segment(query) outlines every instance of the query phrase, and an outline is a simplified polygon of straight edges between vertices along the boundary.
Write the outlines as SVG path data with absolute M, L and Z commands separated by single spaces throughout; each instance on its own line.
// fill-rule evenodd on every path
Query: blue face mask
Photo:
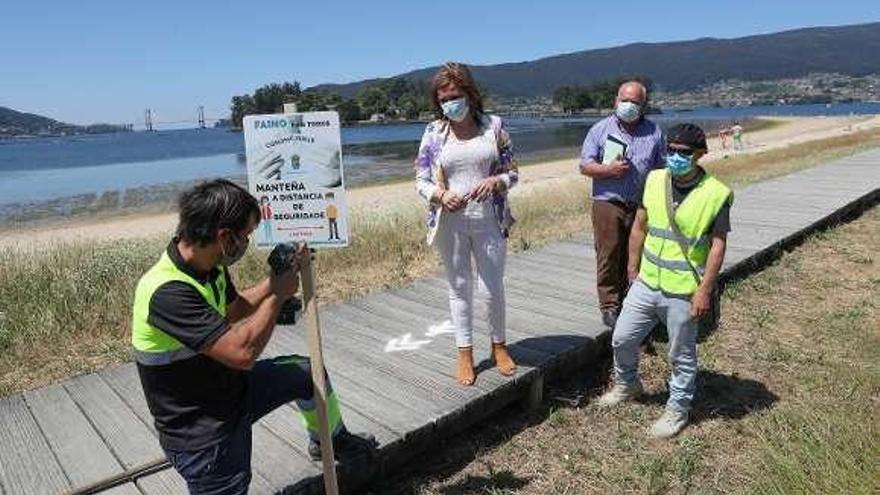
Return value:
M 442 111 L 446 117 L 455 122 L 462 122 L 468 114 L 469 108 L 466 97 L 462 97 L 445 102 L 441 104 Z
M 667 155 L 666 165 L 670 172 L 674 176 L 681 176 L 686 175 L 693 170 L 693 166 L 692 157 L 687 156 L 677 153 Z

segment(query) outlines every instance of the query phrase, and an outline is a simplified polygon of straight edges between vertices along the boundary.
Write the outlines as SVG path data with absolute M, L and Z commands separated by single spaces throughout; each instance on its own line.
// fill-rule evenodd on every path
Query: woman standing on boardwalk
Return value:
M 475 262 L 480 283 L 485 290 L 492 344 L 492 358 L 499 372 L 509 376 L 515 372 L 516 366 L 505 346 L 505 298 L 503 282 L 508 231 L 513 222 L 507 199 L 507 190 L 518 182 L 518 173 L 514 163 L 509 135 L 498 116 L 484 114 L 481 94 L 468 68 L 459 63 L 445 63 L 432 79 L 431 94 L 436 119 L 427 125 L 415 163 L 417 190 L 428 205 L 428 244 L 435 243 L 443 261 L 448 282 L 451 317 L 455 329 L 458 352 L 456 375 L 462 385 L 473 385 L 475 376 L 472 346 L 473 332 L 474 283 L 471 266 L 472 257 Z

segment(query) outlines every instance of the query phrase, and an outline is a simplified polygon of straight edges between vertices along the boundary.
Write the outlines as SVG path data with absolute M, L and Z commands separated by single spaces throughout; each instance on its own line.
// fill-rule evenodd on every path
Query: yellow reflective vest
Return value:
M 209 285 L 203 285 L 178 268 L 165 251 L 157 263 L 141 277 L 136 289 L 133 309 L 132 332 L 132 344 L 134 348 L 136 361 L 143 365 L 152 366 L 168 364 L 195 356 L 197 352 L 185 346 L 175 338 L 150 324 L 148 320 L 150 300 L 157 289 L 167 282 L 180 281 L 192 286 L 222 316 L 226 316 L 226 282 L 225 267 L 220 267 L 221 273 L 217 280 L 217 297 Z
M 648 286 L 669 295 L 690 297 L 697 290 L 698 284 L 690 267 L 689 262 L 702 277 L 705 268 L 710 246 L 709 230 L 722 207 L 733 204 L 733 193 L 731 189 L 706 172 L 701 180 L 687 195 L 675 211 L 675 221 L 687 242 L 687 252 L 683 253 L 669 222 L 666 203 L 666 189 L 669 185 L 668 170 L 662 169 L 650 172 L 646 180 L 643 201 L 647 214 L 647 234 L 643 248 L 639 274 L 640 280 Z

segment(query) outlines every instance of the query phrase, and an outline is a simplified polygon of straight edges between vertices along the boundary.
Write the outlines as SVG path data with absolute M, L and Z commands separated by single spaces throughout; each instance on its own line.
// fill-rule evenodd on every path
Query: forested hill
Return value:
M 17 111 L 6 107 L 0 107 L 0 137 L 48 135 L 90 134 L 94 133 L 117 132 L 129 131 L 131 127 L 105 124 L 97 124 L 85 126 L 76 125 L 58 121 L 45 116 Z
M 473 67 L 476 79 L 493 94 L 499 96 L 548 96 L 561 86 L 585 84 L 614 79 L 622 75 L 637 74 L 650 78 L 658 90 L 682 91 L 725 80 L 767 80 L 796 77 L 818 72 L 860 76 L 880 73 L 880 26 L 879 22 L 859 25 L 808 28 L 732 39 L 705 38 L 689 41 L 658 43 L 639 43 L 610 48 L 583 51 L 523 62 Z M 346 84 L 323 84 L 312 89 L 326 90 L 351 99 L 365 86 L 377 83 L 382 79 L 372 79 Z M 438 67 L 431 67 L 395 76 L 416 82 L 428 80 Z

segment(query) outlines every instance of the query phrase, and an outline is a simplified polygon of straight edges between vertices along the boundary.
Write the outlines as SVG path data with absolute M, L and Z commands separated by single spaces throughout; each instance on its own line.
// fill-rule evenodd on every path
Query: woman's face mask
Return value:
M 468 114 L 469 108 L 466 97 L 461 97 L 456 99 L 445 102 L 441 104 L 441 109 L 446 117 L 455 122 L 460 122 L 464 120 Z

